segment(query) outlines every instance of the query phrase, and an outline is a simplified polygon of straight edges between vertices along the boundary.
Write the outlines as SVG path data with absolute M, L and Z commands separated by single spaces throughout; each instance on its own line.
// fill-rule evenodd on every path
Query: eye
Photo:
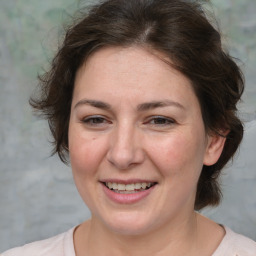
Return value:
M 162 116 L 153 116 L 149 118 L 145 123 L 151 125 L 159 127 L 159 126 L 162 127 L 169 126 L 175 124 L 175 121 L 173 119 Z
M 105 118 L 102 116 L 91 116 L 84 118 L 82 121 L 82 123 L 86 124 L 87 126 L 96 127 L 104 127 L 106 125 L 110 124 L 110 121 L 109 121 Z

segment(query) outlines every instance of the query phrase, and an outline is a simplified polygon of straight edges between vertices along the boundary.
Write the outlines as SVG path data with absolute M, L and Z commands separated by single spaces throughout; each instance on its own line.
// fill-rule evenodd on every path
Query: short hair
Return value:
M 92 53 L 104 47 L 113 46 L 124 47 L 137 46 L 161 52 L 171 60 L 169 64 L 179 71 L 189 79 L 200 104 L 204 125 L 207 132 L 223 136 L 227 130 L 229 131 L 222 154 L 217 162 L 212 166 L 203 166 L 198 183 L 194 209 L 199 210 L 208 205 L 214 206 L 219 204 L 221 197 L 221 191 L 218 178 L 222 169 L 235 153 L 243 137 L 243 123 L 238 119 L 236 104 L 240 99 L 244 89 L 244 81 L 242 72 L 230 55 L 223 50 L 220 33 L 209 21 L 199 1 L 167 0 L 108 0 L 91 7 L 87 13 L 67 30 L 62 44 L 52 61 L 50 69 L 39 77 L 40 94 L 36 97 L 30 99 L 30 104 L 48 120 L 53 139 L 54 148 L 53 153 L 57 153 L 64 163 L 68 163 L 68 128 L 74 83 L 76 72 Z

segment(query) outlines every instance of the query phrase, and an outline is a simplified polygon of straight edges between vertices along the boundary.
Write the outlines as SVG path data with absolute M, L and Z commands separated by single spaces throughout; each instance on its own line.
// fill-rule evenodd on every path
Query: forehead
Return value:
M 166 56 L 158 52 L 138 47 L 131 47 L 127 48 L 117 47 L 110 47 L 101 49 L 92 54 L 80 68 L 76 75 L 74 97 L 78 96 L 89 95 L 94 97 L 102 96 L 104 92 L 105 97 L 110 96 L 126 97 L 131 96 L 131 97 L 140 95 L 147 101 L 157 100 L 161 100 L 161 97 L 170 97 L 176 100 L 184 101 L 184 105 L 189 100 L 195 100 L 195 97 L 190 80 L 166 62 L 172 62 Z
M 139 73 L 144 74 L 150 71 L 166 71 L 170 70 L 170 65 L 167 64 L 167 62 L 171 63 L 170 59 L 165 55 L 155 50 L 148 48 L 137 47 L 136 46 L 132 47 L 106 47 L 102 48 L 91 54 L 88 58 L 79 69 L 76 76 L 84 72 L 94 72 L 96 71 L 103 74 L 108 73 L 114 71 L 118 74 L 118 73 L 129 74 L 133 73 L 134 76 Z

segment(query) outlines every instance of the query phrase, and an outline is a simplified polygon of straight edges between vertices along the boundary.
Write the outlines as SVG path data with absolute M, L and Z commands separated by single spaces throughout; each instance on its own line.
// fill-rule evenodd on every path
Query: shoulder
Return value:
M 255 256 L 256 254 L 256 242 L 242 235 L 236 233 L 227 227 L 224 227 L 226 232 L 226 234 L 219 246 L 215 252 L 212 256 L 240 256 Z
M 1 254 L 1 256 L 36 256 L 34 255 L 41 256 L 75 256 L 73 240 L 73 233 L 75 228 L 73 228 L 66 232 L 50 238 L 43 240 L 30 243 L 23 246 L 11 249 Z

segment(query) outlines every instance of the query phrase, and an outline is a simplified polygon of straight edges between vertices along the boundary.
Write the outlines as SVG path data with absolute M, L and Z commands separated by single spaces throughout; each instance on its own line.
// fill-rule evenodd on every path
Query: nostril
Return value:
M 132 147 L 128 149 L 126 148 L 117 148 L 119 147 L 111 149 L 108 153 L 107 156 L 108 161 L 118 169 L 122 170 L 126 170 L 131 168 L 143 162 L 144 160 L 144 154 L 140 148 L 134 148 Z
M 109 155 L 108 159 L 111 164 L 115 166 L 119 169 L 122 170 L 129 169 L 135 162 L 135 158 L 132 152 L 124 151 L 124 150 L 121 152 L 111 152 Z

